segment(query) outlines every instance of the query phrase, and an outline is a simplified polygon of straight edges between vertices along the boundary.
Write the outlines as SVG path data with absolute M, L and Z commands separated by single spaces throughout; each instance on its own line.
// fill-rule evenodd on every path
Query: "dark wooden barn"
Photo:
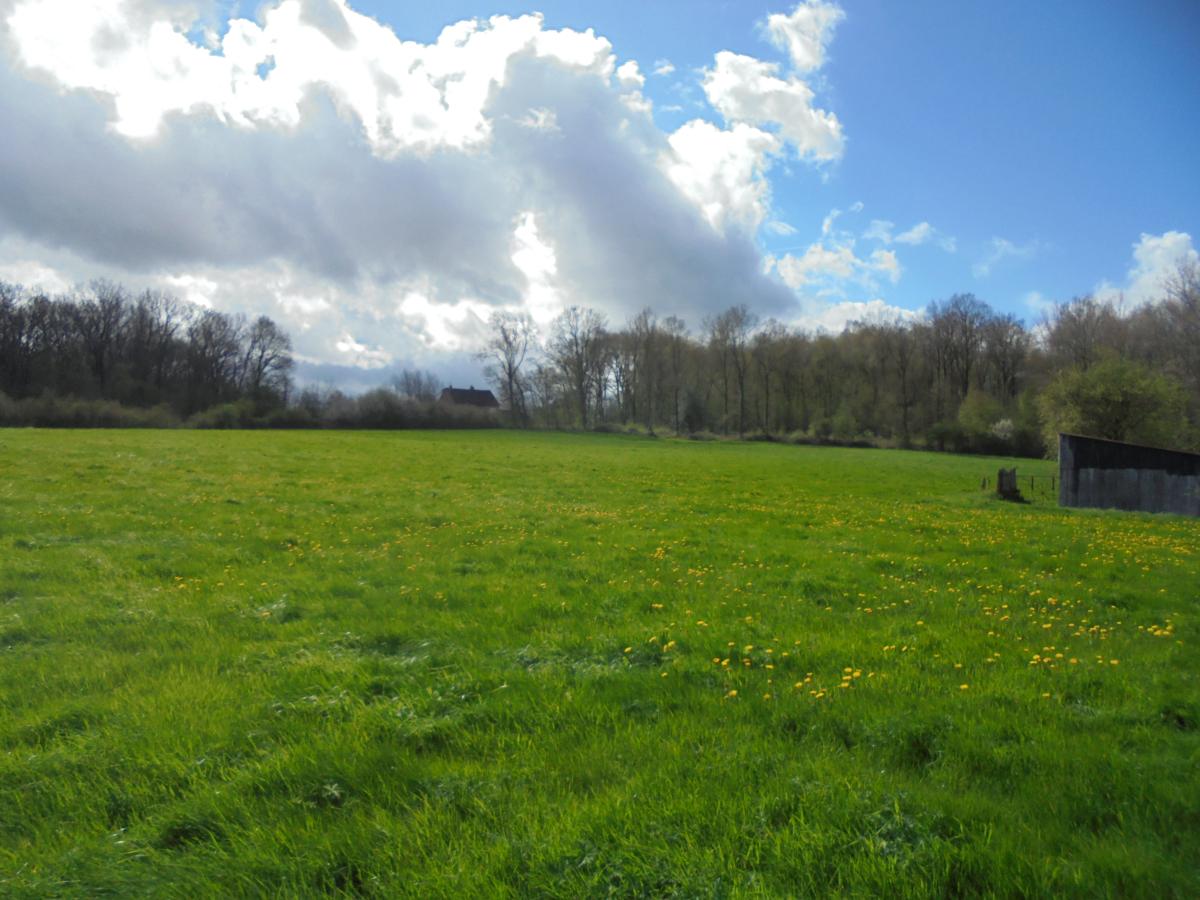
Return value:
M 499 404 L 492 391 L 484 389 L 476 389 L 472 386 L 466 389 L 451 387 L 444 388 L 439 398 L 439 403 L 446 405 L 454 405 L 469 406 L 488 409 L 499 408 Z
M 1060 505 L 1068 507 L 1093 507 L 1200 516 L 1200 454 L 1158 448 L 1069 434 L 1059 434 Z

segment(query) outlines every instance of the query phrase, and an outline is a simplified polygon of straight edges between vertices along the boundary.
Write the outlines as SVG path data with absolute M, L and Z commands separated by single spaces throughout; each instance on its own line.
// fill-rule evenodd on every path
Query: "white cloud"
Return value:
M 1165 296 L 1164 285 L 1167 279 L 1175 275 L 1181 264 L 1200 264 L 1200 255 L 1194 247 L 1190 234 L 1178 231 L 1168 231 L 1160 235 L 1142 233 L 1137 243 L 1133 244 L 1133 259 L 1123 285 L 1118 287 L 1108 282 L 1102 282 L 1093 292 L 1096 299 L 1108 303 L 1116 304 L 1122 302 L 1135 306 L 1161 301 Z
M 23 286 L 34 291 L 43 291 L 49 294 L 65 293 L 73 286 L 61 273 L 41 260 L 26 258 L 14 258 L 0 262 L 0 281 Z
M 627 89 L 639 89 L 645 85 L 645 77 L 641 74 L 638 63 L 634 60 L 629 60 L 616 69 L 616 78 L 621 87 Z
M 487 335 L 487 320 L 493 308 L 487 304 L 465 298 L 452 303 L 436 303 L 420 292 L 410 290 L 397 306 L 396 311 L 415 328 L 420 338 L 428 348 L 442 351 L 469 350 L 480 345 Z
M 894 240 L 893 232 L 895 225 L 892 221 L 875 219 L 870 224 L 862 236 L 867 239 L 877 240 L 885 244 L 891 244 Z
M 921 319 L 920 313 L 892 305 L 881 299 L 876 298 L 868 301 L 845 301 L 826 304 L 811 302 L 805 304 L 801 312 L 791 323 L 795 327 L 807 330 L 823 331 L 836 334 L 841 332 L 852 322 L 870 322 L 917 321 Z
M 932 242 L 947 252 L 955 252 L 957 248 L 956 239 L 941 232 L 924 220 L 900 234 L 894 234 L 895 223 L 888 220 L 872 220 L 862 236 L 866 239 L 876 240 L 886 245 L 893 243 L 916 246 Z
M 814 93 L 807 83 L 795 77 L 780 78 L 778 65 L 727 51 L 716 53 L 714 67 L 705 71 L 702 85 L 707 99 L 729 122 L 739 122 L 764 127 L 777 127 L 780 135 L 792 145 L 798 156 L 816 161 L 828 161 L 841 158 L 844 142 L 841 125 L 835 114 L 813 107 Z
M 335 342 L 335 348 L 342 357 L 338 362 L 358 368 L 371 369 L 386 367 L 394 361 L 390 353 L 377 347 L 371 347 L 357 341 L 348 333 Z
M 972 266 L 972 273 L 978 278 L 983 278 L 989 276 L 995 267 L 1002 262 L 1009 259 L 1025 260 L 1032 258 L 1041 251 L 1042 245 L 1035 240 L 1020 245 L 1001 237 L 993 237 L 990 242 L 988 252 Z
M 150 286 L 228 312 L 271 315 L 292 335 L 299 357 L 331 378 L 338 367 L 461 365 L 492 309 L 528 310 L 543 323 L 568 302 L 596 306 L 617 322 L 646 305 L 693 321 L 743 299 L 763 315 L 785 315 L 796 299 L 776 275 L 766 276 L 755 232 L 789 233 L 791 226 L 771 218 L 769 170 L 790 144 L 803 157 L 819 161 L 840 153 L 841 129 L 833 115 L 813 109 L 809 86 L 751 58 L 720 54 L 707 80 L 728 126 L 696 120 L 666 134 L 649 118 L 642 71 L 632 59 L 618 67 L 610 42 L 590 31 L 548 30 L 538 15 L 451 24 L 430 44 L 408 41 L 339 0 L 283 0 L 262 5 L 256 19 L 221 20 L 217 2 L 156 0 L 0 0 L 9 34 L 0 47 L 0 197 L 0 276 L 57 289 L 104 276 L 138 290 Z M 895 255 L 879 255 L 851 264 L 856 278 L 898 278 Z
M 536 323 L 544 327 L 565 308 L 556 279 L 558 268 L 554 248 L 544 240 L 538 230 L 536 214 L 528 210 L 520 218 L 514 231 L 512 261 L 525 277 L 524 306 Z
M 653 74 L 663 77 L 668 76 L 675 72 L 675 67 L 670 60 L 664 59 L 659 59 L 654 61 Z
M 826 48 L 831 39 L 835 27 L 846 15 L 838 5 L 817 0 L 806 0 L 797 5 L 790 14 L 776 13 L 768 17 L 766 27 L 767 34 L 772 43 L 789 53 L 793 65 L 798 72 L 806 72 L 819 68 L 824 64 Z
M 934 230 L 929 223 L 923 221 L 914 226 L 910 229 L 896 236 L 895 241 L 900 244 L 919 245 L 928 242 L 933 236 Z
M 873 287 L 878 275 L 894 284 L 898 282 L 902 273 L 900 264 L 893 250 L 876 249 L 866 258 L 857 255 L 851 243 L 829 245 L 819 242 L 809 246 L 801 257 L 788 253 L 774 261 L 774 266 L 785 283 L 795 290 L 825 296 L 842 296 L 850 284 Z
M 670 136 L 671 154 L 664 158 L 664 166 L 670 178 L 684 194 L 696 203 L 714 228 L 723 228 L 728 222 L 753 232 L 764 219 L 769 205 L 769 185 L 763 176 L 771 155 L 779 151 L 780 143 L 773 135 L 746 124 L 737 124 L 727 131 L 708 122 L 696 119 L 686 123 Z
M 50 73 L 63 87 L 95 91 L 112 96 L 117 116 L 113 126 L 125 136 L 147 138 L 157 133 L 166 114 L 208 111 L 224 121 L 243 126 L 297 127 L 307 93 L 317 87 L 331 95 L 338 107 L 357 118 L 376 153 L 387 157 L 409 149 L 467 148 L 487 142 L 492 132 L 484 110 L 492 90 L 505 84 L 511 62 L 521 56 L 548 59 L 607 78 L 614 67 L 610 43 L 589 32 L 543 30 L 541 16 L 495 17 L 487 23 L 466 21 L 447 27 L 432 45 L 403 41 L 382 24 L 349 8 L 343 0 L 286 0 L 264 11 L 262 24 L 245 19 L 231 20 L 218 52 L 191 42 L 180 23 L 169 21 L 161 4 L 98 0 L 28 0 L 17 5 L 7 22 L 23 64 Z
M 209 278 L 192 274 L 184 273 L 176 275 L 167 275 L 162 278 L 169 291 L 187 302 L 203 308 L 212 308 L 214 299 L 219 287 L 217 282 Z

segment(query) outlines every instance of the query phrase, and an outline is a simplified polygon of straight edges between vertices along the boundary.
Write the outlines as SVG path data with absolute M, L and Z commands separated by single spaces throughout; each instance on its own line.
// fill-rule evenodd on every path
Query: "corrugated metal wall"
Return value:
M 1060 506 L 1110 508 L 1200 516 L 1200 455 L 1061 433 L 1059 441 L 1060 487 Z

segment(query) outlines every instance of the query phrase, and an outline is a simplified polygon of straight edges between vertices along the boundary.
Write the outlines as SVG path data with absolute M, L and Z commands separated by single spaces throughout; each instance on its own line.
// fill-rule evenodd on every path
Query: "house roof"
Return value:
M 484 389 L 474 389 L 473 386 L 467 389 L 448 387 L 443 390 L 440 398 L 443 402 L 489 408 L 498 408 L 499 404 L 492 391 Z

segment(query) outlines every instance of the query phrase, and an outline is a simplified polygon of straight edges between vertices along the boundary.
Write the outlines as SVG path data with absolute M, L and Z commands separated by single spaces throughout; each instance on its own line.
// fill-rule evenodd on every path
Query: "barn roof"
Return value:
M 488 408 L 498 408 L 499 404 L 492 391 L 485 389 L 476 389 L 472 386 L 467 389 L 448 387 L 443 390 L 440 398 L 442 402 Z

